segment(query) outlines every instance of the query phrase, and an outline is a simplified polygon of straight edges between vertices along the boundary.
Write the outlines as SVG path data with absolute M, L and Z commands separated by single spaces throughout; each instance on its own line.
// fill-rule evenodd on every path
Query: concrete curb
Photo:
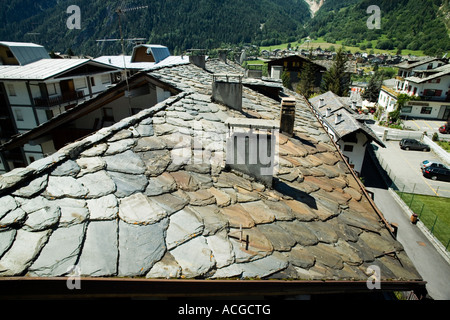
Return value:
M 428 229 L 419 219 L 417 222 L 417 226 L 428 239 L 436 249 L 446 261 L 450 264 L 450 252 L 446 251 L 445 247 L 443 245 Z M 406 216 L 411 217 L 413 212 L 404 202 L 392 188 L 389 188 L 389 192 L 394 199 L 399 205 L 402 209 Z

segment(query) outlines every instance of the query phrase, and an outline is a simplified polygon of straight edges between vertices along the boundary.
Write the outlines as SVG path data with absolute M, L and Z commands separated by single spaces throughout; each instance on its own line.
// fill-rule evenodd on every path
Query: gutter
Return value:
M 369 289 L 366 281 L 306 280 L 206 280 L 180 279 L 156 279 L 134 278 L 87 278 L 65 277 L 44 278 L 32 277 L 5 277 L 0 279 L 0 299 L 56 299 L 129 298 L 169 298 L 176 297 L 219 298 L 250 298 L 256 296 L 262 297 L 275 296 L 318 295 L 341 294 L 372 294 L 397 291 L 413 291 L 420 300 L 426 297 L 425 281 L 381 281 L 378 289 Z M 78 279 L 78 288 L 68 289 L 71 283 Z
M 326 132 L 330 138 L 331 142 L 337 150 L 341 158 L 349 169 L 351 174 L 357 182 L 358 185 L 365 196 L 376 213 L 385 225 L 388 230 L 393 238 L 396 239 L 395 230 L 392 226 L 385 218 L 381 211 L 379 210 L 374 201 L 367 191 L 365 187 L 359 178 L 358 178 L 346 159 L 339 147 L 332 137 L 323 123 L 316 113 L 314 108 L 306 97 L 302 96 L 307 104 L 310 108 L 318 120 L 322 127 Z

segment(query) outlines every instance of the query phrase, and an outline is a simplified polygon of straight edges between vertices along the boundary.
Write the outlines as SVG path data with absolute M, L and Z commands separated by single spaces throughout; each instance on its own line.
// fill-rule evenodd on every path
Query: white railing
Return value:
M 448 165 L 450 165 L 450 154 L 433 141 L 428 136 L 424 136 L 423 141 L 425 143 L 430 146 L 430 147 L 435 154 L 444 162 Z

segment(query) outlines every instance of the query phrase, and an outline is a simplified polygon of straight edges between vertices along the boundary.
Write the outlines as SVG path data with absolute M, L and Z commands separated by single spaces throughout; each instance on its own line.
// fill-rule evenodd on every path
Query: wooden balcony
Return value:
M 83 91 L 78 91 L 68 94 L 63 95 L 65 96 L 59 96 L 43 98 L 42 97 L 38 98 L 34 98 L 34 102 L 35 106 L 40 107 L 49 107 L 67 104 L 71 104 L 80 102 L 84 100 L 85 96 Z

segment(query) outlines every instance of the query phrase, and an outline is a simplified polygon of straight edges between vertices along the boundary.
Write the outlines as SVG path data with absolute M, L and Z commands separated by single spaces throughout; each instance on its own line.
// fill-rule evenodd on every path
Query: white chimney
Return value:
M 324 105 L 324 100 L 322 97 L 319 101 L 319 107 L 318 105 L 319 109 L 323 107 Z
M 225 105 L 233 109 L 240 111 L 242 110 L 243 84 L 242 86 L 242 75 L 230 74 L 213 74 L 212 93 L 212 101 L 220 103 Z
M 278 155 L 279 122 L 275 120 L 268 120 L 249 118 L 228 118 L 225 123 L 228 127 L 228 132 L 226 142 L 226 167 L 242 172 L 251 176 L 263 183 L 268 187 L 272 187 L 273 181 L 273 175 L 276 171 L 279 162 Z
M 341 122 L 342 118 L 342 115 L 339 113 L 337 113 L 335 119 L 335 124 L 339 124 L 337 123 Z
M 326 116 L 327 118 L 331 116 L 331 108 L 328 107 L 326 110 Z

